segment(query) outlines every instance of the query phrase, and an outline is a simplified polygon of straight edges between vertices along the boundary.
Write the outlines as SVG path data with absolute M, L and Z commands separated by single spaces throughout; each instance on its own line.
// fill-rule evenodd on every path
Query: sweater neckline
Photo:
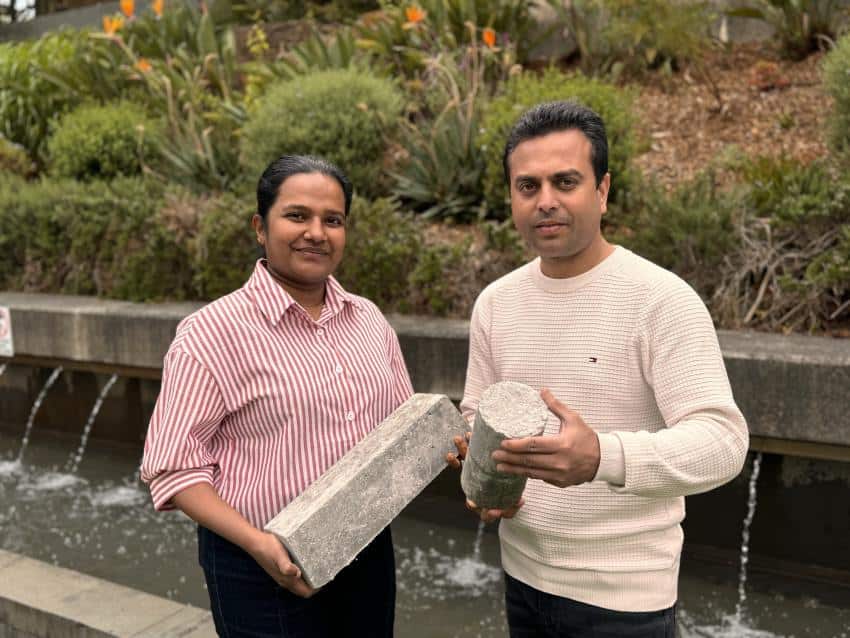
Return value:
M 616 269 L 623 261 L 628 250 L 616 244 L 614 250 L 598 264 L 589 270 L 577 276 L 565 278 L 551 278 L 542 273 L 541 257 L 538 257 L 530 263 L 530 269 L 532 280 L 537 287 L 548 293 L 567 293 L 575 291 L 597 280 Z

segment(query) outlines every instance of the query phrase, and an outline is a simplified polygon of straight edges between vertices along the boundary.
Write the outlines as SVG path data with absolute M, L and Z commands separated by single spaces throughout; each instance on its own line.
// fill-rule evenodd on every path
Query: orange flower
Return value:
M 491 49 L 495 47 L 496 43 L 496 32 L 491 28 L 484 28 L 482 34 L 482 39 L 485 44 Z
M 414 24 L 419 22 L 423 20 L 426 16 L 426 12 L 417 6 L 413 5 L 415 6 L 410 6 L 405 9 L 405 16 L 408 22 Z
M 108 35 L 113 35 L 123 27 L 124 23 L 124 19 L 120 16 L 103 16 L 102 23 L 104 32 Z
M 128 18 L 132 18 L 134 14 L 134 10 L 135 8 L 134 4 L 134 0 L 120 0 L 120 9 L 123 14 Z
M 162 17 L 163 12 L 164 8 L 164 0 L 152 0 L 151 5 L 152 10 L 153 10 L 157 17 Z
M 147 73 L 152 69 L 152 65 L 147 59 L 143 58 L 139 58 L 135 64 L 135 68 L 139 71 L 143 73 Z

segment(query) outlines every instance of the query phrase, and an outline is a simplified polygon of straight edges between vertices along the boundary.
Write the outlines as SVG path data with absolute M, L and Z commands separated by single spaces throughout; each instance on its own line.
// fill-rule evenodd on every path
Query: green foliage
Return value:
M 835 49 L 826 56 L 823 67 L 824 88 L 834 101 L 834 105 L 830 119 L 831 133 L 830 140 L 831 148 L 841 154 L 850 154 L 850 33 L 839 40 Z
M 108 183 L 95 181 L 86 183 L 60 179 L 45 179 L 32 182 L 0 177 L 0 206 L 4 212 L 0 219 L 0 286 L 18 290 L 100 295 L 138 301 L 162 299 L 183 299 L 191 296 L 191 271 L 188 251 L 179 243 L 178 238 L 161 220 L 157 213 L 162 200 L 162 188 L 152 181 L 135 178 L 120 178 Z
M 635 119 L 631 111 L 632 93 L 596 79 L 589 79 L 579 75 L 567 76 L 551 68 L 540 76 L 528 73 L 513 78 L 506 84 L 504 93 L 490 102 L 486 108 L 479 140 L 480 152 L 487 162 L 484 178 L 484 190 L 490 215 L 499 218 L 507 217 L 509 210 L 509 195 L 502 165 L 502 154 L 507 137 L 514 123 L 525 110 L 540 102 L 569 99 L 574 100 L 596 111 L 605 122 L 609 148 L 609 170 L 612 176 L 612 185 L 609 200 L 613 205 L 622 202 L 637 182 L 638 176 L 631 166 L 631 161 L 636 152 Z
M 9 141 L 0 134 L 0 174 L 5 173 L 10 173 L 19 176 L 30 176 L 34 171 L 34 165 L 24 149 L 20 146 Z
M 386 2 L 380 15 L 370 15 L 354 24 L 353 29 L 358 47 L 367 52 L 373 66 L 384 69 L 386 73 L 415 81 L 426 69 L 430 60 L 439 56 L 465 50 L 471 47 L 480 49 L 488 80 L 493 80 L 518 61 L 525 60 L 528 53 L 547 33 L 535 34 L 536 26 L 530 11 L 530 3 L 507 0 L 423 0 L 417 3 Z M 486 29 L 496 40 L 492 47 L 483 40 Z
M 399 143 L 406 152 L 407 158 L 400 170 L 392 175 L 396 182 L 392 192 L 427 218 L 448 218 L 458 221 L 469 221 L 482 215 L 483 192 L 482 177 L 486 160 L 477 147 L 477 136 L 480 125 L 484 89 L 483 67 L 476 49 L 472 49 L 460 65 L 449 59 L 445 62 L 438 60 L 432 62 L 429 85 L 425 90 L 437 109 L 436 117 L 421 113 L 413 121 L 403 120 Z
M 154 140 L 161 134 L 159 125 L 147 117 L 141 107 L 125 102 L 104 106 L 84 105 L 62 117 L 48 143 L 49 160 L 51 171 L 56 176 L 83 179 L 101 178 L 107 179 L 121 175 L 131 175 L 140 173 L 145 162 L 154 159 Z
M 59 71 L 77 56 L 85 35 L 75 31 L 60 31 L 43 37 L 39 40 L 0 44 L 0 133 L 10 141 L 22 146 L 30 156 L 40 162 L 44 159 L 45 144 L 52 120 L 77 105 L 79 98 L 74 94 L 69 94 L 38 71 L 43 69 Z
M 410 276 L 415 305 L 423 312 L 437 316 L 446 316 L 457 311 L 458 307 L 467 302 L 464 298 L 468 291 L 465 286 L 461 285 L 462 280 L 468 278 L 466 259 L 471 245 L 471 239 L 457 243 L 442 243 L 428 245 L 421 255 L 414 270 Z
M 850 234 L 850 181 L 844 175 L 833 173 L 825 162 L 816 162 L 806 165 L 789 160 L 759 158 L 745 162 L 740 169 L 743 195 L 741 212 L 736 223 L 736 250 L 728 256 L 714 305 L 717 318 L 727 326 L 751 326 L 788 331 L 821 329 L 834 321 L 847 321 L 850 317 L 850 280 L 846 277 L 850 262 L 847 239 Z
M 348 221 L 345 255 L 336 276 L 347 289 L 356 294 L 366 297 L 374 302 L 384 311 L 409 311 L 410 275 L 414 269 L 422 249 L 421 229 L 411 214 L 402 212 L 395 201 L 388 199 L 380 199 L 370 202 L 358 197 L 353 203 L 350 217 Z
M 348 0 L 344 2 L 339 2 L 335 0 L 290 0 L 286 2 L 280 2 L 276 0 L 239 0 L 233 3 L 233 11 L 237 20 L 244 22 L 272 22 L 297 19 L 312 18 L 324 22 L 338 23 L 355 17 L 362 12 L 377 9 L 379 5 L 378 0 Z
M 745 6 L 726 11 L 731 16 L 757 18 L 767 21 L 774 29 L 779 40 L 784 54 L 791 59 L 800 60 L 815 51 L 823 49 L 836 38 L 838 29 L 847 13 L 845 3 L 840 0 L 755 0 L 755 6 Z
M 632 215 L 627 228 L 620 228 L 615 240 L 663 267 L 675 272 L 692 284 L 705 298 L 710 297 L 717 283 L 717 274 L 725 256 L 734 249 L 734 220 L 740 206 L 734 194 L 720 191 L 712 171 L 699 174 L 691 181 L 683 184 L 669 194 L 657 185 L 648 184 L 643 191 L 638 212 Z
M 401 109 L 401 96 L 391 81 L 347 70 L 319 72 L 276 85 L 259 101 L 244 127 L 241 144 L 242 161 L 249 175 L 259 176 L 269 162 L 284 154 L 312 154 L 327 158 L 340 166 L 361 193 L 372 194 L 381 192 L 382 164 L 386 147 L 385 136 L 392 132 Z
M 586 74 L 597 75 L 612 73 L 616 76 L 624 72 L 638 73 L 646 69 L 665 69 L 669 71 L 683 62 L 696 60 L 709 44 L 709 26 L 711 18 L 707 3 L 690 1 L 672 3 L 664 0 L 578 0 L 568 3 L 557 0 L 548 0 L 548 4 L 554 9 L 561 25 L 573 35 L 578 49 L 581 67 Z
M 250 276 L 257 258 L 261 255 L 251 223 L 256 204 L 246 199 L 241 199 L 231 194 L 224 194 L 199 206 L 191 199 L 175 202 L 166 209 L 179 210 L 185 205 L 190 211 L 196 208 L 200 211 L 197 226 L 197 236 L 192 250 L 194 275 L 193 282 L 196 294 L 203 299 L 213 299 L 239 288 Z

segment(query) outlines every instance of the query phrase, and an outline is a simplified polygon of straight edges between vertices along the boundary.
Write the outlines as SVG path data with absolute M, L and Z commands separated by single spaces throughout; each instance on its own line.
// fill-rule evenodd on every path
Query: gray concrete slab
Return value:
M 301 570 L 305 581 L 313 587 L 322 587 L 356 557 L 445 467 L 445 454 L 454 449 L 452 438 L 466 431 L 466 422 L 447 397 L 442 395 L 416 394 L 396 410 L 264 527 L 279 538 Z
M 9 552 L 1 552 L 0 557 L 0 623 L 21 633 L 48 638 L 118 636 L 139 636 L 165 638 L 193 635 L 198 637 L 215 635 L 209 612 L 175 602 L 74 571 L 54 566 Z

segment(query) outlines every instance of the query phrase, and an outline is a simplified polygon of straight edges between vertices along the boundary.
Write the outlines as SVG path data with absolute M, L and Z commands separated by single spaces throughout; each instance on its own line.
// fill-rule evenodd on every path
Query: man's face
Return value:
M 519 233 L 541 258 L 544 274 L 557 277 L 575 276 L 596 264 L 601 250 L 607 245 L 602 237 L 600 227 L 601 216 L 606 212 L 610 175 L 606 174 L 597 188 L 591 162 L 591 142 L 580 130 L 570 129 L 527 140 L 519 143 L 509 157 L 511 206 L 513 220 Z

